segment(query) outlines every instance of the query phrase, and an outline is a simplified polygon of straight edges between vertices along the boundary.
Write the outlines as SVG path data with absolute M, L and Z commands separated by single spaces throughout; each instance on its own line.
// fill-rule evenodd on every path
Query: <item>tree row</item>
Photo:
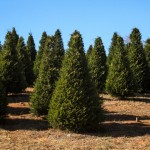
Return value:
M 119 97 L 124 97 L 136 93 L 148 92 L 150 89 L 150 41 L 148 38 L 144 46 L 141 40 L 141 32 L 136 28 L 133 29 L 129 37 L 129 41 L 125 45 L 123 38 L 116 33 L 114 33 L 110 47 L 108 56 L 106 56 L 105 49 L 101 38 L 97 37 L 95 40 L 94 45 L 90 45 L 86 54 L 84 50 L 84 44 L 80 32 L 75 30 L 71 36 L 68 45 L 68 49 L 64 51 L 63 41 L 61 36 L 61 32 L 57 30 L 54 35 L 50 36 L 45 32 L 43 32 L 40 42 L 38 53 L 37 51 L 36 53 L 34 41 L 32 34 L 28 36 L 27 44 L 24 43 L 24 39 L 17 34 L 15 28 L 14 28 L 6 34 L 4 45 L 1 45 L 0 58 L 0 116 L 4 116 L 6 113 L 6 108 L 7 102 L 5 96 L 8 93 L 13 93 L 20 92 L 28 86 L 34 86 L 34 92 L 30 98 L 30 104 L 31 112 L 36 115 L 46 115 L 49 123 L 53 128 L 65 129 L 75 131 L 84 131 L 97 129 L 104 116 L 102 106 L 103 100 L 99 97 L 99 93 L 107 92 L 109 94 Z

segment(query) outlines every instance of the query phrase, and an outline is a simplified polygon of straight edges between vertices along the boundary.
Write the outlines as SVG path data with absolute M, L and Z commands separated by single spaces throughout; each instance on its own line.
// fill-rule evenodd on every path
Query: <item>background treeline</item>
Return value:
M 56 30 L 54 35 L 50 36 L 45 32 L 43 32 L 39 45 L 38 52 L 35 48 L 34 38 L 30 32 L 27 42 L 25 43 L 23 37 L 18 35 L 14 27 L 12 31 L 8 31 L 5 38 L 4 45 L 0 44 L 0 117 L 5 116 L 7 103 L 6 96 L 9 93 L 17 93 L 22 91 L 29 86 L 34 86 L 34 92 L 30 98 L 30 102 L 31 112 L 37 115 L 46 115 L 49 122 L 52 127 L 77 131 L 97 129 L 99 122 L 103 120 L 102 99 L 100 99 L 98 94 L 101 93 L 106 92 L 114 96 L 121 97 L 125 97 L 131 94 L 149 92 L 150 90 L 150 39 L 147 39 L 144 45 L 141 40 L 141 32 L 136 28 L 134 28 L 129 36 L 128 43 L 125 43 L 122 37 L 115 32 L 112 38 L 108 56 L 106 56 L 105 49 L 101 37 L 96 37 L 94 44 L 89 46 L 86 54 L 84 50 L 84 45 L 81 34 L 77 31 L 72 34 L 68 45 L 68 49 L 64 51 L 63 41 L 60 30 Z

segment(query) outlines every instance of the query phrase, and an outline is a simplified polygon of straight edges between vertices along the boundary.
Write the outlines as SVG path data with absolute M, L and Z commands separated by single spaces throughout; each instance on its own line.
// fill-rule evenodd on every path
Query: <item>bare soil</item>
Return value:
M 32 88 L 28 88 L 24 93 L 16 94 L 9 94 L 8 99 L 9 99 L 8 112 L 8 116 L 5 121 L 0 123 L 0 150 L 6 150 L 4 149 L 15 150 L 60 150 L 58 149 L 65 150 L 107 150 L 111 149 L 116 150 L 141 150 L 150 150 L 150 94 L 144 95 L 138 95 L 135 97 L 130 97 L 124 100 L 119 100 L 103 93 L 101 96 L 105 100 L 103 105 L 105 112 L 105 120 L 100 126 L 102 132 L 79 134 L 50 128 L 47 121 L 40 117 L 36 117 L 30 114 L 29 103 L 28 104 L 30 94 L 33 90 Z

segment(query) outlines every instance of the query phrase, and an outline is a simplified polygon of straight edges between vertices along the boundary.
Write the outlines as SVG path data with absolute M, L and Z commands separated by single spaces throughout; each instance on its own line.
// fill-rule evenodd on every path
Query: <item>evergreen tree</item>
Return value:
M 60 77 L 56 85 L 52 98 L 50 102 L 50 106 L 48 116 L 48 120 L 51 126 L 54 128 L 66 129 L 74 131 L 80 131 L 96 129 L 98 127 L 99 123 L 102 118 L 102 114 L 101 103 L 99 103 L 99 98 L 93 83 L 92 84 L 91 79 L 88 71 L 86 57 L 85 58 L 84 48 L 81 35 L 78 31 L 75 31 L 71 36 L 71 37 L 69 44 L 68 43 L 69 49 L 66 53 L 62 66 L 60 74 Z
M 0 53 L 2 49 L 2 45 L 0 40 Z
M 45 32 L 43 32 L 40 42 L 39 41 L 40 44 L 38 52 L 36 56 L 36 59 L 34 65 L 34 73 L 36 78 L 37 78 L 39 71 L 39 69 L 40 65 L 44 50 L 45 43 L 47 38 L 47 33 Z
M 11 93 L 19 92 L 24 89 L 24 84 L 21 83 L 24 83 L 23 69 L 20 61 L 18 57 L 18 54 L 15 47 L 14 46 L 14 37 L 12 33 L 10 32 L 8 32 L 6 36 L 5 41 L 3 46 L 2 55 L 2 67 L 3 71 L 2 80 L 4 81 L 4 85 L 6 88 L 6 92 L 13 92 Z
M 60 54 L 56 54 L 55 51 L 54 47 L 55 43 L 55 38 L 53 37 L 47 37 L 47 38 L 44 50 L 43 57 L 41 61 L 41 63 L 38 77 L 35 83 L 34 89 L 35 91 L 30 100 L 31 104 L 31 110 L 34 114 L 39 115 L 47 115 L 48 111 L 48 108 L 53 91 L 55 87 L 55 83 L 59 75 L 59 70 L 60 68 L 57 63 L 60 57 Z
M 116 48 L 115 49 L 117 42 L 118 34 L 115 32 L 113 35 L 111 45 L 109 49 L 109 53 L 107 59 L 107 64 L 109 67 L 109 63 L 110 65 L 112 58 L 115 56 L 113 56 L 115 52 L 114 52 Z
M 106 69 L 107 71 L 106 62 L 106 56 L 104 48 L 102 41 L 100 37 L 96 38 L 95 42 L 94 47 L 90 53 L 88 57 L 89 57 L 88 60 L 88 64 L 90 72 L 92 79 L 94 82 L 98 91 L 99 92 L 103 92 L 105 87 L 106 77 Z
M 57 60 L 56 65 L 57 63 L 57 68 L 60 69 L 62 64 L 62 60 L 64 56 L 64 52 L 65 53 L 62 39 L 60 30 L 58 29 L 57 29 L 54 36 L 54 47 L 55 55 L 57 56 Z
M 92 51 L 93 47 L 94 46 L 90 45 L 87 51 L 86 58 L 87 56 L 87 60 L 88 59 Z
M 150 92 L 150 39 L 147 39 L 145 45 L 144 50 L 147 62 L 148 68 L 147 81 L 147 85 L 146 83 L 147 87 L 147 91 L 148 89 Z
M 2 86 L 1 78 L 0 80 L 0 120 L 4 118 L 6 114 L 7 110 L 7 101 L 6 96 L 3 85 Z M 0 70 L 0 72 L 1 72 L 1 71 Z
M 108 67 L 109 67 L 108 74 L 106 82 L 106 88 L 107 92 L 114 96 L 120 97 L 124 97 L 128 95 L 130 91 L 129 88 L 130 78 L 130 74 L 128 64 L 127 55 L 125 50 L 124 45 L 123 39 L 119 36 L 117 38 L 117 42 L 115 48 L 115 54 L 114 52 L 112 59 L 111 57 L 111 62 Z
M 22 75 L 21 83 L 23 84 L 21 84 L 23 89 L 27 87 L 27 83 L 25 73 L 25 69 L 27 62 L 27 58 L 26 47 L 24 42 L 24 38 L 22 37 L 21 36 L 18 40 L 18 42 L 16 48 L 18 54 L 18 58 L 20 63 L 20 68 L 22 69 L 21 73 L 22 73 L 21 77 Z M 27 67 L 26 69 L 28 69 Z
M 36 56 L 36 52 L 34 40 L 32 34 L 30 33 L 28 38 L 26 48 L 28 63 L 25 71 L 26 77 L 26 78 L 28 85 L 31 85 L 29 86 L 33 85 L 33 83 L 35 79 L 34 70 L 33 72 L 34 63 Z
M 147 76 L 146 78 L 147 72 L 147 67 L 146 60 L 143 48 L 143 45 L 141 41 L 141 35 L 140 31 L 136 28 L 134 28 L 130 35 L 130 38 L 131 42 L 128 47 L 128 56 L 129 64 L 132 75 L 131 86 L 133 90 L 133 92 L 143 92 L 145 88 L 145 85 L 147 81 Z
M 19 35 L 17 33 L 15 28 L 13 26 L 12 32 L 10 33 L 12 33 L 13 47 L 15 50 L 19 39 Z

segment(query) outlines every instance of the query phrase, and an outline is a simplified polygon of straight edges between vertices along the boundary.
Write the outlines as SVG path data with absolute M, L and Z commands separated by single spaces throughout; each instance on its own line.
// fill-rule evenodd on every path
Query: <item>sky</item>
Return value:
M 139 29 L 142 35 L 142 41 L 144 41 L 150 37 L 150 0 L 1 0 L 0 6 L 0 40 L 2 44 L 4 43 L 6 32 L 12 30 L 12 27 L 15 27 L 18 34 L 24 37 L 26 43 L 29 33 L 32 33 L 38 51 L 39 41 L 43 32 L 46 31 L 48 35 L 53 35 L 58 28 L 61 31 L 65 49 L 67 49 L 70 36 L 75 30 L 79 30 L 82 35 L 84 44 L 85 51 L 87 50 L 90 44 L 94 44 L 94 39 L 101 36 L 107 55 L 111 43 L 111 39 L 114 32 L 116 32 L 125 39 L 131 33 L 133 28 L 136 27 Z

